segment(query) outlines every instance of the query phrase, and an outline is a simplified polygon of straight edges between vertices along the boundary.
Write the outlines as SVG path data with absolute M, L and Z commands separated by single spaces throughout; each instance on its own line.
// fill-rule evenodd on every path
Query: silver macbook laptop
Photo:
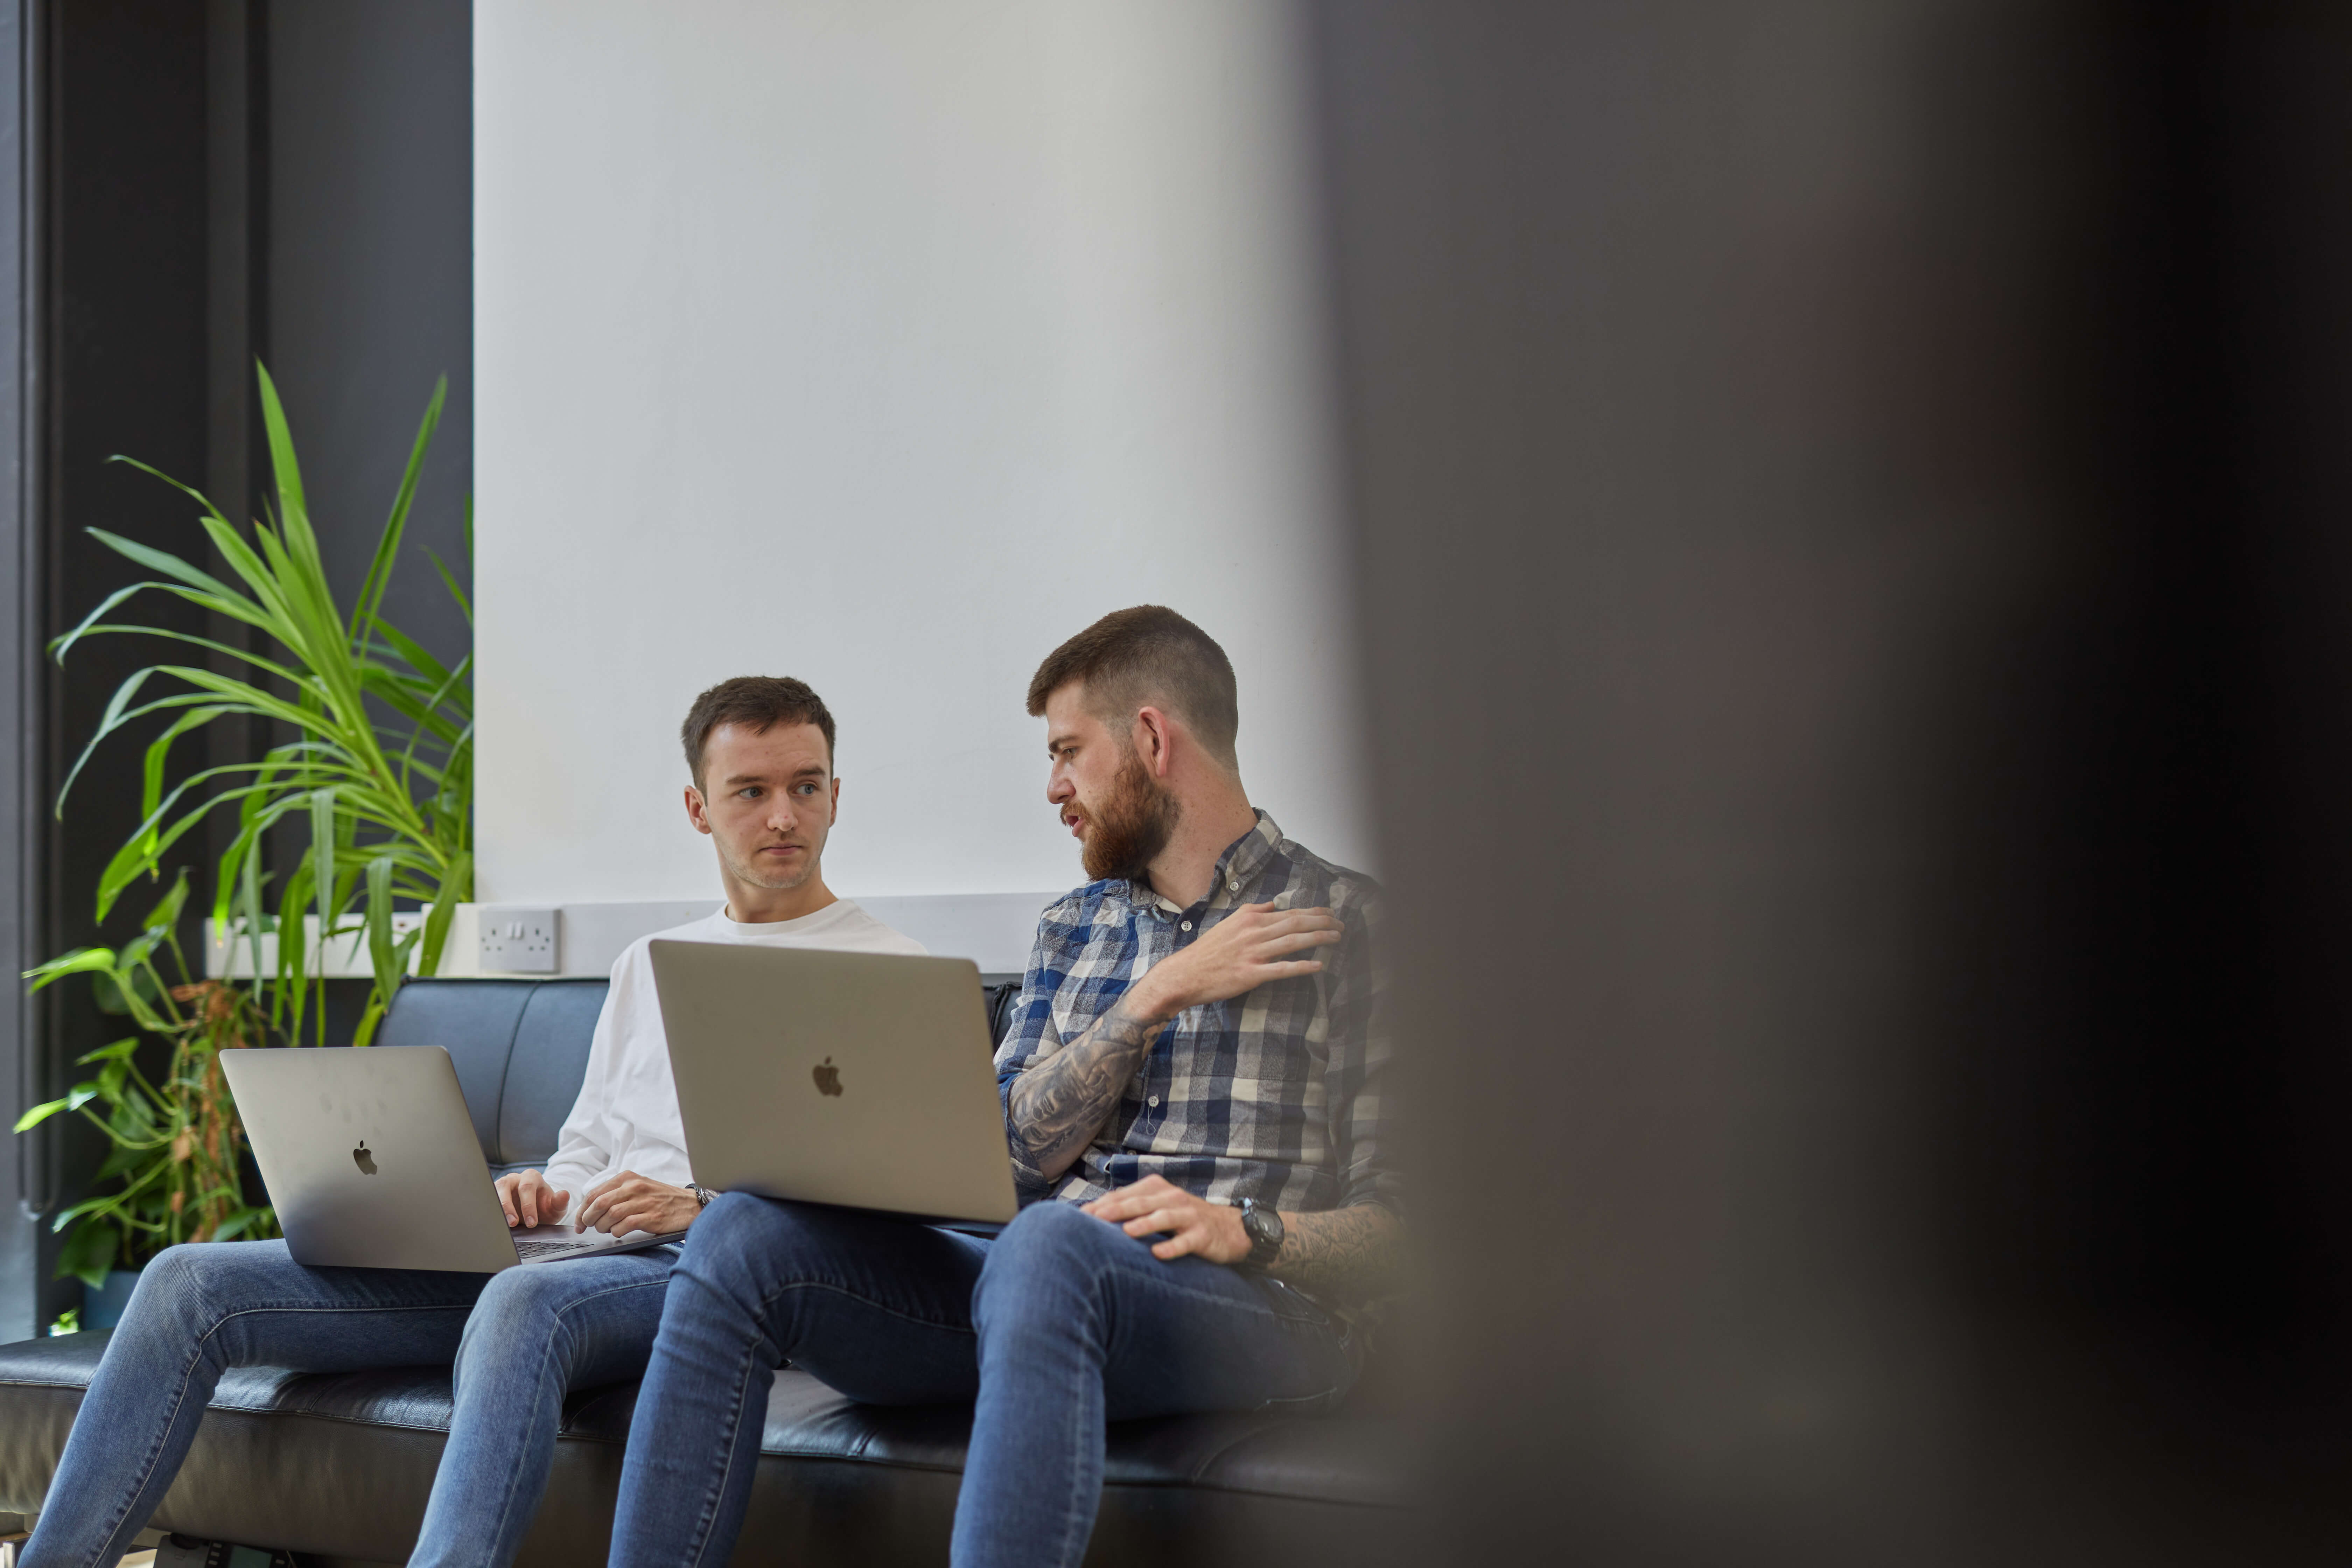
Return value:
M 1009 1222 L 1017 1207 L 978 969 L 969 960 L 657 940 L 649 947 L 687 1142 L 697 1181 L 709 1187 L 953 1222 Z
M 677 1238 L 641 1232 L 617 1238 L 593 1232 L 577 1236 L 564 1221 L 509 1231 L 446 1049 L 426 1046 L 225 1050 L 219 1057 L 293 1259 L 307 1266 L 352 1266 L 488 1273 L 516 1266 L 638 1249 Z

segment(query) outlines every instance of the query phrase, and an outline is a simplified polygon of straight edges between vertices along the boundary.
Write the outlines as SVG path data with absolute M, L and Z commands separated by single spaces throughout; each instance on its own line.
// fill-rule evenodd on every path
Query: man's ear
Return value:
M 698 832 L 707 836 L 711 833 L 707 813 L 707 805 L 699 789 L 689 784 L 684 790 L 684 805 L 690 822 Z
M 1138 710 L 1132 737 L 1135 749 L 1154 777 L 1164 779 L 1168 775 L 1171 763 L 1173 728 L 1171 721 L 1164 710 L 1148 706 Z
M 841 781 L 837 776 L 832 779 L 830 787 L 832 810 L 828 826 L 838 821 L 838 802 Z

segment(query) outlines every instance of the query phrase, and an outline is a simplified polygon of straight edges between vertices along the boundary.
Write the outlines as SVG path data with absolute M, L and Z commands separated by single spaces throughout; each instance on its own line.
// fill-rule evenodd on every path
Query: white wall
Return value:
M 1075 848 L 1043 802 L 1042 724 L 1023 713 L 1024 682 L 1046 650 L 1106 610 L 1145 600 L 1172 604 L 1223 641 L 1240 672 L 1244 778 L 1290 833 L 1330 858 L 1368 865 L 1370 829 L 1356 786 L 1344 567 L 1334 539 L 1307 166 L 1291 14 L 1267 0 L 766 1 L 478 0 L 475 52 L 479 897 L 488 902 L 698 898 L 716 887 L 707 846 L 683 823 L 676 726 L 698 689 L 734 673 L 797 674 L 824 693 L 841 724 L 842 818 L 827 864 L 836 891 L 888 896 L 1062 888 L 1080 880 Z

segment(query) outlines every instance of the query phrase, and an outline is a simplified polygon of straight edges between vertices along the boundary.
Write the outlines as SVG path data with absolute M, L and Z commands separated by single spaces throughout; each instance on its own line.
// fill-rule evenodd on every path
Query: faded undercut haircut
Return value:
M 681 727 L 682 744 L 697 790 L 704 788 L 704 752 L 709 733 L 721 725 L 735 724 L 761 734 L 778 725 L 814 724 L 826 742 L 828 768 L 832 763 L 835 742 L 835 722 L 823 700 L 805 682 L 791 678 L 748 676 L 730 679 L 702 692 L 694 701 Z
M 1120 730 L 1146 705 L 1162 706 L 1181 719 L 1202 746 L 1227 768 L 1237 770 L 1235 745 L 1238 724 L 1236 685 L 1232 665 L 1219 644 L 1187 618 L 1162 605 L 1139 605 L 1109 614 L 1058 647 L 1043 661 L 1028 688 L 1027 710 L 1032 717 L 1043 716 L 1048 698 L 1067 684 L 1081 682 L 1088 710 Z

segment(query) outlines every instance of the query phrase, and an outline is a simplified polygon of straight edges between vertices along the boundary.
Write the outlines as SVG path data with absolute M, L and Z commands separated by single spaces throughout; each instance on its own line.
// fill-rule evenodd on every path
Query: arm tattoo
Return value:
M 1267 1272 L 1318 1295 L 1343 1300 L 1368 1300 L 1393 1292 L 1400 1268 L 1403 1228 L 1394 1214 L 1380 1204 L 1360 1204 L 1334 1210 L 1302 1213 L 1286 1216 L 1286 1241 Z
M 1049 1183 L 1066 1172 L 1116 1109 L 1125 1087 L 1165 1022 L 1138 1018 L 1123 999 L 1075 1042 L 1022 1074 L 1013 1084 L 1008 1101 L 1009 1123 L 1023 1156 Z

